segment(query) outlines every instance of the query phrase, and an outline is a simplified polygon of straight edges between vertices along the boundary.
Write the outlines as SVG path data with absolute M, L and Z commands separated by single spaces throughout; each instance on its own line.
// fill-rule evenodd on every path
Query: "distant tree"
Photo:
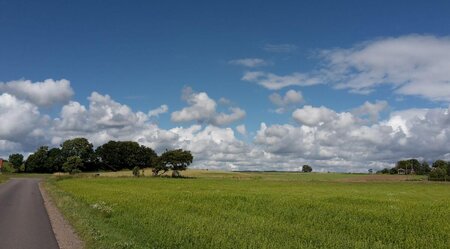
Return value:
M 148 167 L 152 166 L 155 162 L 157 157 L 156 153 L 150 148 L 144 146 L 140 146 L 137 142 L 127 141 L 109 141 L 109 142 L 98 147 L 95 152 L 98 159 L 103 164 L 105 168 L 110 169 L 115 171 L 123 169 L 123 168 L 132 169 L 137 166 L 140 168 Z
M 410 159 L 408 160 L 409 162 L 410 168 L 410 172 L 413 171 L 416 173 L 416 172 L 420 171 L 421 165 L 421 163 L 416 159 Z
M 439 167 L 434 167 L 431 171 L 429 175 L 430 179 L 433 180 L 444 180 L 447 175 L 447 173 L 446 169 Z
M 83 162 L 81 158 L 78 156 L 70 156 L 70 158 L 69 156 L 64 164 L 63 163 L 63 168 L 64 172 L 69 172 L 67 173 L 74 174 L 82 171 L 79 169 L 83 166 Z
M 389 171 L 390 174 L 398 174 L 398 170 L 394 167 L 395 168 L 391 168 Z
M 441 168 L 446 169 L 448 164 L 446 161 L 442 160 L 435 160 L 437 161 L 433 162 L 432 167 L 435 168 Z
M 16 171 L 20 171 L 20 167 L 21 167 L 24 161 L 23 162 L 23 158 L 24 158 L 22 154 L 11 154 L 9 157 L 8 161 L 13 167 Z
M 57 148 L 53 148 L 49 150 L 47 154 L 47 163 L 49 167 L 51 167 L 53 172 L 63 171 L 62 167 L 65 161 L 66 161 L 62 154 L 61 149 Z
M 303 172 L 307 173 L 312 172 L 312 167 L 308 165 L 303 165 L 302 169 L 302 173 Z
M 368 172 L 370 174 L 374 173 L 373 172 L 373 169 L 369 169 Z
M 385 174 L 389 174 L 389 169 L 387 168 L 385 168 L 381 170 L 380 173 Z
M 193 157 L 190 151 L 186 151 L 181 149 L 175 150 L 167 150 L 158 158 L 158 162 L 156 166 L 153 170 L 153 175 L 158 175 L 163 170 L 162 175 L 169 170 L 172 170 L 172 177 L 179 177 L 180 175 L 179 171 L 186 170 L 188 166 L 192 163 Z
M 447 162 L 443 160 L 436 160 L 432 165 L 433 168 L 439 168 L 443 169 L 448 173 L 446 174 L 450 176 L 450 162 Z
M 75 139 L 65 140 L 61 146 L 61 155 L 64 161 L 67 161 L 68 158 L 73 156 L 77 156 L 82 160 L 83 164 L 87 163 L 93 160 L 94 153 L 93 146 L 86 138 L 73 138 Z
M 45 173 L 49 173 L 53 172 L 53 169 L 47 164 L 48 154 L 48 147 L 46 146 L 42 146 L 37 149 L 37 151 L 30 155 L 27 159 L 25 163 L 25 171 L 28 172 Z
M 100 146 L 96 149 L 95 153 L 98 159 L 103 166 L 104 168 L 115 171 L 119 170 L 123 168 L 123 158 L 122 154 L 121 149 L 118 142 L 114 141 L 110 141 Z
M 420 162 L 416 159 L 410 159 L 408 160 L 401 160 L 396 163 L 396 167 L 395 167 L 397 170 L 402 169 L 404 169 L 407 174 L 411 174 L 410 173 L 419 171 L 421 166 Z
M 148 147 L 141 145 L 138 150 L 137 152 L 136 159 L 136 165 L 141 168 L 150 167 L 155 164 L 157 159 L 157 155 L 154 150 Z
M 417 172 L 418 175 L 425 175 L 430 173 L 431 169 L 428 163 L 429 162 L 423 161 L 422 162 L 420 165 L 420 167 L 418 171 Z

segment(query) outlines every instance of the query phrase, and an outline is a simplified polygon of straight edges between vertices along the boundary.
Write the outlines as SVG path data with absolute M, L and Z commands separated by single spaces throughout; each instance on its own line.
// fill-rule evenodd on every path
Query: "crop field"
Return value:
M 448 248 L 450 241 L 450 184 L 421 181 L 421 177 L 376 176 L 341 174 L 326 174 L 221 172 L 189 171 L 185 174 L 196 178 L 180 179 L 145 177 L 136 178 L 103 176 L 95 177 L 56 178 L 49 181 L 47 186 L 56 202 L 90 248 L 377 248 Z

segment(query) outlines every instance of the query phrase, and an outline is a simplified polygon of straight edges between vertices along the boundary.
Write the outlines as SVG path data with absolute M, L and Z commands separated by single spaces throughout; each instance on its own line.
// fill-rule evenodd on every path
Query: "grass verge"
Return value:
M 1 175 L 0 173 L 0 183 L 7 181 L 9 179 L 8 175 L 2 173 Z

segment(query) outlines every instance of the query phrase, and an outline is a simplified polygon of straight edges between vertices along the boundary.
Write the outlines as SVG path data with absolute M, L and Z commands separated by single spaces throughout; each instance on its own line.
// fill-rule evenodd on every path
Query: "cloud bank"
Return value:
M 41 145 L 57 146 L 66 139 L 82 136 L 87 138 L 97 146 L 111 140 L 132 140 L 153 148 L 159 152 L 173 148 L 184 148 L 192 151 L 196 159 L 193 167 L 216 169 L 239 170 L 300 170 L 303 164 L 310 164 L 317 170 L 365 172 L 368 168 L 379 169 L 386 166 L 391 166 L 396 160 L 412 157 L 429 160 L 439 158 L 450 159 L 450 117 L 448 108 L 418 109 L 410 109 L 393 111 L 384 120 L 379 120 L 379 111 L 386 111 L 387 103 L 380 101 L 373 103 L 367 102 L 348 112 L 339 112 L 323 106 L 317 107 L 308 105 L 294 110 L 291 115 L 295 123 L 275 124 L 267 125 L 263 122 L 254 134 L 248 132 L 245 125 L 241 124 L 233 128 L 224 126 L 242 118 L 242 114 L 235 110 L 228 114 L 217 112 L 217 103 L 204 92 L 188 92 L 185 96 L 187 106 L 178 111 L 172 112 L 172 117 L 179 121 L 195 121 L 187 126 L 178 126 L 168 129 L 162 128 L 151 121 L 151 112 L 135 111 L 126 105 L 113 100 L 110 96 L 94 92 L 88 98 L 88 106 L 72 100 L 61 107 L 60 114 L 56 117 L 50 117 L 42 113 L 40 107 L 26 98 L 4 93 L 0 96 L 0 119 L 9 121 L 0 123 L 0 155 L 5 157 L 12 152 L 31 152 Z M 286 93 L 279 104 L 289 102 Z M 244 140 L 239 139 L 237 134 L 244 136 Z

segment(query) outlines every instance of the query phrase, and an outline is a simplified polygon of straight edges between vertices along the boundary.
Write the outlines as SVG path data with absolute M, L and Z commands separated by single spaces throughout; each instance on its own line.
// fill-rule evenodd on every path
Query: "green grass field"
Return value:
M 192 179 L 103 177 L 53 179 L 47 186 L 61 209 L 87 243 L 88 248 L 370 248 L 448 248 L 450 241 L 450 184 L 418 181 L 404 181 L 407 177 L 402 178 L 386 176 L 379 178 L 372 176 L 340 174 L 258 173 L 236 173 L 192 171 L 185 174 L 197 177 Z M 419 176 L 408 180 L 420 180 Z

